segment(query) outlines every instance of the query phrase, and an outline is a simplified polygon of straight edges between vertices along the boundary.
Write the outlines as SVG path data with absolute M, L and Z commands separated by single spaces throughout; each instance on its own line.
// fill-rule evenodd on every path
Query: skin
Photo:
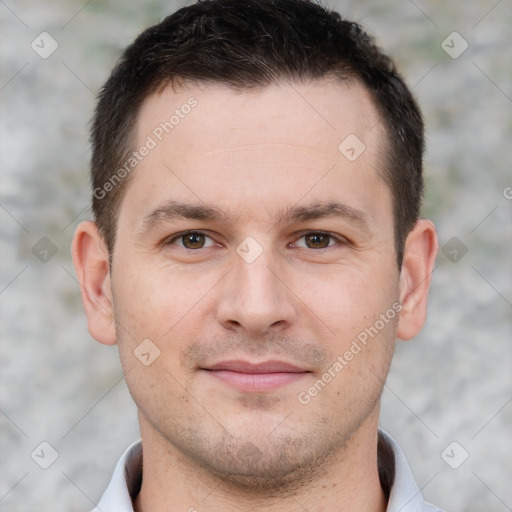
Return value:
M 391 191 L 379 175 L 383 127 L 367 92 L 357 83 L 319 81 L 307 84 L 277 84 L 255 91 L 235 92 L 225 86 L 212 84 L 201 90 L 191 86 L 174 92 L 169 86 L 147 98 L 138 116 L 135 147 L 139 147 L 159 124 L 193 95 L 199 104 L 137 165 L 121 205 L 111 273 L 105 244 L 93 222 L 82 222 L 74 235 L 73 254 L 91 335 L 103 344 L 118 344 L 126 381 L 138 409 L 144 452 L 142 489 L 134 504 L 137 512 L 173 510 L 224 511 L 334 511 L 384 511 L 387 505 L 377 472 L 377 432 L 380 398 L 397 338 L 407 340 L 415 336 L 424 324 L 430 277 L 438 247 L 433 223 L 420 219 L 407 238 L 402 269 L 397 266 L 394 244 Z M 237 359 L 256 363 L 271 360 L 286 361 L 306 371 L 296 380 L 273 390 L 243 391 L 214 377 L 206 368 L 218 362 Z M 352 341 L 400 301 L 402 308 L 306 405 L 297 400 L 350 348 Z M 218 207 L 226 218 L 210 220 L 152 217 L 155 222 L 144 223 L 144 218 L 171 200 Z M 365 223 L 348 216 L 279 222 L 287 208 L 337 201 L 359 212 Z M 349 134 L 355 134 L 367 147 L 355 161 L 349 161 L 337 148 Z M 145 338 L 159 348 L 161 354 L 147 367 L 132 353 Z M 249 264 L 236 249 L 250 235 L 262 252 Z M 189 243 L 176 235 L 195 229 L 207 235 Z M 332 238 L 306 236 L 310 232 L 331 234 Z

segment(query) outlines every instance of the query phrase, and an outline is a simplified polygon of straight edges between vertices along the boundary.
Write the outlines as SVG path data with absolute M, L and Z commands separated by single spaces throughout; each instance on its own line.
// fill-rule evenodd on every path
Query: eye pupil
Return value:
M 305 237 L 306 243 L 310 248 L 310 242 L 311 242 L 314 248 L 323 248 L 328 247 L 329 243 L 329 235 L 321 234 L 317 233 L 314 233 L 310 234 Z
M 196 249 L 200 248 L 204 245 L 204 241 L 205 235 L 198 233 L 190 233 L 182 237 L 183 245 L 187 248 L 192 249 Z

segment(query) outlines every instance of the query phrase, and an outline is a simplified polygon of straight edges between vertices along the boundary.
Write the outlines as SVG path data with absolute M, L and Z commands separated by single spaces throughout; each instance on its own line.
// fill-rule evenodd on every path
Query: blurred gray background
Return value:
M 0 305 L 2 317 L 0 412 L 0 511 L 84 512 L 95 506 L 110 478 L 115 462 L 130 442 L 138 438 L 137 416 L 119 366 L 116 348 L 99 345 L 88 334 L 69 249 L 74 229 L 81 220 L 90 218 L 88 175 L 88 124 L 98 91 L 122 50 L 140 31 L 184 4 L 179 2 L 67 1 L 61 0 L 31 1 L 0 0 L 1 54 L 0 97 L 3 113 L 0 127 L 1 163 L 0 215 L 1 233 Z M 345 17 L 358 21 L 377 37 L 378 43 L 394 56 L 423 109 L 427 121 L 426 192 L 424 215 L 436 222 L 441 248 L 434 273 L 428 321 L 419 338 L 399 345 L 383 395 L 382 426 L 400 442 L 426 498 L 446 510 L 498 512 L 512 511 L 512 157 L 511 129 L 512 125 L 512 0 L 451 1 L 399 0 L 389 2 L 332 0 L 327 4 L 338 9 Z

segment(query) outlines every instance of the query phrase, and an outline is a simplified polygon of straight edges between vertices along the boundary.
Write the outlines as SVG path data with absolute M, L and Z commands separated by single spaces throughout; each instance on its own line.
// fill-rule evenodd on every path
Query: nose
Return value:
M 247 336 L 254 337 L 285 331 L 297 319 L 297 300 L 293 293 L 287 285 L 285 276 L 276 258 L 272 258 L 269 250 L 263 252 L 255 261 L 248 263 L 236 254 L 234 267 L 226 276 L 222 283 L 220 290 L 221 295 L 217 306 L 217 317 L 220 324 L 226 329 L 240 332 Z

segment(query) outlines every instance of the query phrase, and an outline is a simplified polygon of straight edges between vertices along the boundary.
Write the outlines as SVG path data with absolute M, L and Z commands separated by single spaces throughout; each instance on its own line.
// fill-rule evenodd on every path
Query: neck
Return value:
M 135 501 L 134 508 L 136 512 L 162 512 L 185 511 L 210 512 L 221 510 L 228 512 L 242 511 L 265 512 L 314 510 L 318 512 L 331 512 L 335 511 L 352 512 L 364 510 L 368 512 L 385 512 L 387 504 L 387 499 L 380 484 L 377 459 L 377 433 L 378 411 L 367 420 L 338 452 L 330 455 L 316 474 L 295 482 L 286 489 L 276 489 L 276 493 L 248 491 L 234 486 L 218 477 L 188 458 L 155 432 L 150 425 L 141 418 L 140 423 L 143 442 L 143 479 L 140 492 Z

